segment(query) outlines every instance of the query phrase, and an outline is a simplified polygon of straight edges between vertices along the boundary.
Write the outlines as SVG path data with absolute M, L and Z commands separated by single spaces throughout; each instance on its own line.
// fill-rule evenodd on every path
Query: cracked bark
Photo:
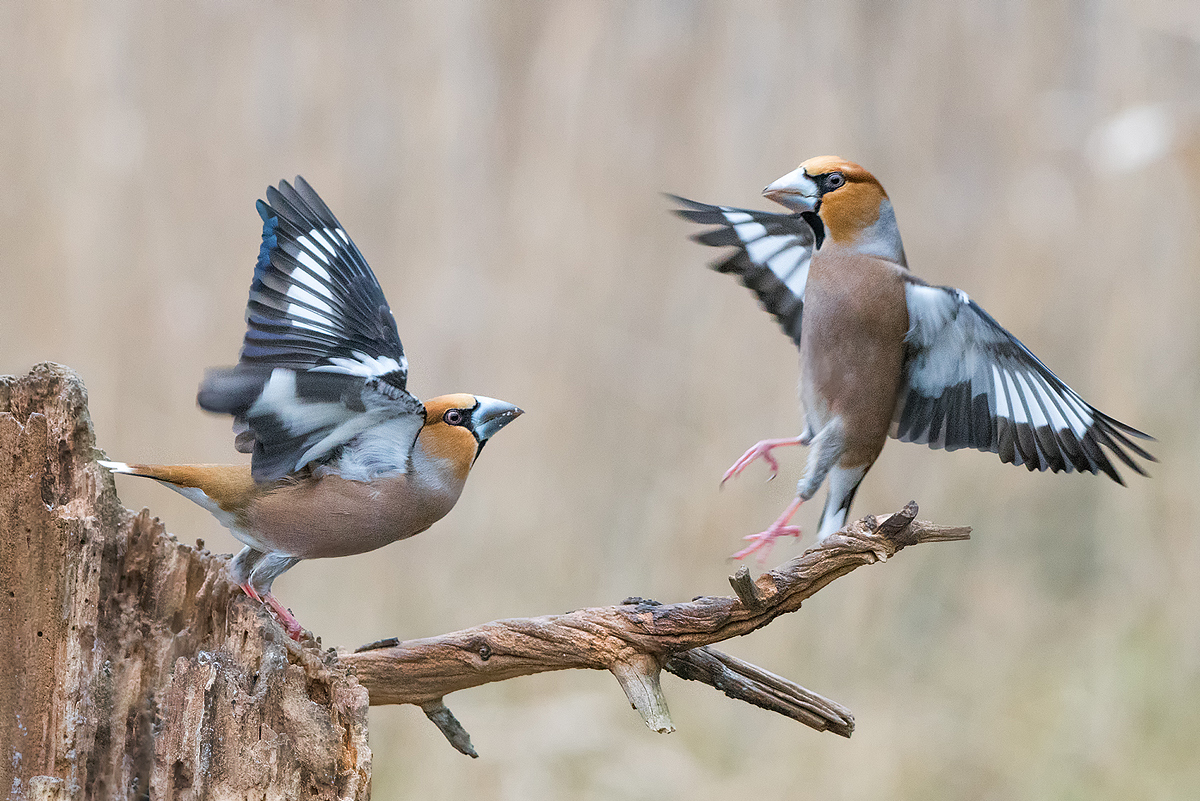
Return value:
M 8 679 L 0 684 L 0 784 L 15 798 L 83 799 L 314 798 L 366 799 L 369 795 L 370 759 L 366 729 L 367 693 L 329 653 L 293 644 L 259 606 L 237 593 L 224 578 L 226 559 L 179 543 L 146 511 L 136 515 L 120 507 L 111 478 L 95 464 L 94 439 L 82 381 L 69 369 L 46 363 L 22 378 L 0 377 L 0 625 L 0 669 Z

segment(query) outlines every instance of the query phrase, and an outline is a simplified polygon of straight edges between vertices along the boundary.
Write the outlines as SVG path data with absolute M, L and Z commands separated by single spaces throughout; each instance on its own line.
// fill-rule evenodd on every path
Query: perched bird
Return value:
M 468 394 L 445 395 L 422 403 L 406 391 L 407 362 L 391 310 L 371 269 L 328 207 L 301 177 L 293 187 L 284 181 L 256 206 L 265 226 L 246 313 L 248 327 L 236 367 L 209 370 L 199 390 L 198 404 L 208 411 L 233 414 L 236 450 L 252 454 L 251 465 L 155 465 L 103 462 L 111 471 L 153 478 L 210 511 L 246 547 L 231 560 L 231 575 L 247 594 L 269 605 L 294 639 L 302 630 L 292 614 L 270 593 L 273 580 L 301 560 L 364 553 L 424 531 L 449 512 L 458 499 L 473 463 L 489 438 L 523 412 L 500 400 Z
M 1058 378 L 1038 358 L 960 289 L 931 286 L 909 272 L 892 204 L 878 180 L 860 165 L 827 155 L 809 160 L 763 189 L 763 195 L 795 211 L 783 214 L 704 204 L 672 196 L 683 207 L 675 212 L 689 221 L 720 226 L 692 237 L 704 245 L 737 247 L 732 256 L 712 267 L 739 276 L 799 347 L 802 362 L 801 393 L 806 423 L 799 437 L 760 441 L 732 465 L 721 482 L 736 476 L 760 456 L 777 473 L 772 449 L 795 444 L 811 446 L 795 499 L 768 529 L 746 537 L 752 544 L 733 556 L 739 558 L 768 547 L 778 536 L 799 536 L 801 530 L 788 521 L 828 477 L 830 486 L 817 537 L 820 542 L 843 527 L 856 490 L 890 436 L 947 450 L 971 448 L 998 453 L 1001 460 L 1034 470 L 1102 472 L 1124 484 L 1104 448 L 1139 474 L 1147 475 L 1126 451 L 1153 462 L 1154 458 L 1129 438 L 1152 438 L 1098 411 Z

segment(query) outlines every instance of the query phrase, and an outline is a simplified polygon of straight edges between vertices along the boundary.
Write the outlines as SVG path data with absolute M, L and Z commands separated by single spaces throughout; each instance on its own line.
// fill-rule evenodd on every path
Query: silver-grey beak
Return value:
M 820 193 L 817 185 L 800 167 L 778 179 L 764 188 L 763 195 L 772 200 L 798 212 L 812 212 L 816 210 L 820 201 Z
M 471 414 L 471 428 L 480 444 L 484 443 L 499 430 L 522 414 L 523 410 L 513 405 L 495 399 L 482 396 L 476 396 L 477 404 Z

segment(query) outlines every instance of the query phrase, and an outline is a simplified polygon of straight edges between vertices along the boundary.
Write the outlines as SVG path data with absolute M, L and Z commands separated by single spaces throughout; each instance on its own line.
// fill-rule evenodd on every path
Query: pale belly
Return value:
M 405 473 L 387 478 L 379 478 L 367 483 L 330 476 L 294 485 L 284 485 L 254 501 L 246 516 L 249 529 L 257 542 L 278 552 L 305 559 L 344 556 L 368 552 L 424 531 L 448 512 L 457 500 L 462 487 L 439 487 L 413 483 Z

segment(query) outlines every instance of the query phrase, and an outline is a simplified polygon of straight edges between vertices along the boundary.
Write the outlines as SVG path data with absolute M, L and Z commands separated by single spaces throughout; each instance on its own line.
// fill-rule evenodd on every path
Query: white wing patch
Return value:
M 1037 357 L 960 290 L 909 283 L 905 290 L 911 326 L 906 338 L 905 384 L 896 407 L 893 435 L 900 439 L 950 449 L 972 447 L 998 453 L 1002 460 L 1040 470 L 1104 472 L 1115 480 L 1121 480 L 1101 445 L 1138 472 L 1143 472 L 1124 449 L 1144 458 L 1154 458 L 1130 440 L 1130 436 L 1144 438 L 1142 433 L 1098 412 L 1051 372 Z
M 306 254 L 300 254 L 307 257 L 310 263 L 305 265 L 307 269 L 293 272 L 290 276 L 311 291 L 322 295 L 329 300 L 336 300 L 327 282 L 331 280 L 328 271 L 323 267 L 317 264 Z
M 311 252 L 327 264 L 331 263 L 327 254 L 336 252 L 332 243 L 334 232 L 326 227 L 323 234 L 321 230 L 311 229 L 307 237 L 303 236 L 297 237 L 296 242 Z M 343 231 L 336 229 L 344 241 L 348 241 Z M 314 240 L 322 246 L 318 248 L 313 245 Z
M 748 213 L 722 208 L 722 213 L 740 240 L 747 255 L 754 264 L 767 267 L 798 297 L 803 297 L 806 283 L 811 252 L 809 244 L 800 237 L 792 234 L 768 234 L 767 229 L 762 223 L 755 222 Z
M 993 385 L 994 389 L 992 394 L 995 399 L 994 408 L 996 416 L 1008 419 L 1011 417 L 1007 396 L 1004 387 L 1004 380 L 998 367 L 993 363 L 992 368 L 994 379 Z
M 790 246 L 795 238 L 785 235 L 774 235 L 770 236 L 763 236 L 755 240 L 746 242 L 746 250 L 752 261 L 760 265 L 767 264 L 770 258 L 778 254 L 785 248 Z
M 289 433 L 298 434 L 340 424 L 346 419 L 349 412 L 343 404 L 331 402 L 307 402 L 297 398 L 296 374 L 293 370 L 276 367 L 263 387 L 261 394 L 249 408 L 247 415 L 253 417 L 270 414 L 276 416 Z
M 246 412 L 248 419 L 272 417 L 275 425 L 291 436 L 304 438 L 302 448 L 288 456 L 288 472 L 299 470 L 311 462 L 319 461 L 340 446 L 353 440 L 357 443 L 347 454 L 366 448 L 349 469 L 361 480 L 368 480 L 362 476 L 405 471 L 409 454 L 416 434 L 424 423 L 424 415 L 417 413 L 421 405 L 405 393 L 385 384 L 373 388 L 371 384 L 354 384 L 357 390 L 353 399 L 362 403 L 357 408 L 344 396 L 337 400 L 307 400 L 298 394 L 297 373 L 289 368 L 276 368 L 263 386 L 261 393 Z M 374 360 L 364 357 L 386 373 L 396 370 L 396 361 L 385 358 Z M 364 373 L 367 366 L 358 362 L 350 362 L 357 370 L 335 371 L 358 375 Z
M 710 247 L 734 247 L 736 252 L 709 266 L 717 272 L 737 276 L 742 284 L 754 292 L 763 308 L 773 316 L 792 340 L 799 345 L 801 336 L 804 296 L 816 234 L 810 222 L 800 213 L 781 214 L 700 203 L 676 196 L 670 196 L 682 206 L 674 212 L 690 222 L 716 227 L 694 235 L 692 240 Z
M 976 363 L 972 356 L 971 340 L 976 335 L 975 326 L 957 319 L 960 303 L 956 297 L 937 288 L 910 283 L 905 286 L 911 326 L 906 338 L 908 342 L 923 345 L 924 365 L 910 376 L 910 383 L 929 397 L 939 397 L 946 388 L 970 379 L 976 368 Z
M 287 289 L 286 294 L 288 297 L 314 307 L 317 311 L 322 312 L 326 315 L 333 315 L 333 309 L 324 301 L 307 288 L 301 284 L 293 283 Z M 289 312 L 296 307 L 293 305 L 289 307 Z
M 345 449 L 335 463 L 319 469 L 321 473 L 335 474 L 349 480 L 366 481 L 385 475 L 393 475 L 406 472 L 412 445 L 425 420 L 419 416 L 414 415 L 377 422 L 357 433 L 354 447 Z
M 407 357 L 402 357 L 399 361 L 387 356 L 373 357 L 360 351 L 352 351 L 353 358 L 339 357 L 333 357 L 329 359 L 330 364 L 322 365 L 312 368 L 312 372 L 338 372 L 370 378 L 382 376 L 397 371 L 407 371 Z

